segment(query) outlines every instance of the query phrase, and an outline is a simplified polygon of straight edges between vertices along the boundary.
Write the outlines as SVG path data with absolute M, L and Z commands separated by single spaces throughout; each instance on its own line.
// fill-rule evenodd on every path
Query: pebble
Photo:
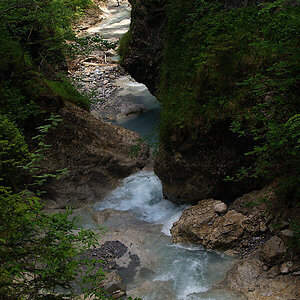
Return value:
M 122 76 L 127 75 L 123 68 L 116 64 L 107 66 L 106 65 L 100 66 L 79 66 L 76 71 L 69 76 L 72 80 L 73 84 L 77 87 L 78 90 L 86 94 L 90 95 L 91 103 L 91 110 L 103 110 L 104 104 L 109 101 L 113 103 L 116 92 L 120 88 L 115 85 L 114 81 Z M 120 102 L 119 104 L 118 101 L 112 106 L 120 106 Z M 110 108 L 112 105 L 110 103 Z
M 112 43 L 109 41 L 99 45 L 99 38 L 101 41 L 101 36 L 98 32 L 89 36 L 87 49 L 89 49 L 89 53 L 85 55 L 80 55 L 73 61 L 77 63 L 69 70 L 69 77 L 76 88 L 81 92 L 90 98 L 91 106 L 91 111 L 95 116 L 100 118 L 104 121 L 112 122 L 119 113 L 124 102 L 123 100 L 116 96 L 120 87 L 116 85 L 115 80 L 123 76 L 129 75 L 125 71 L 119 64 L 115 62 L 117 43 Z M 79 45 L 73 45 L 76 47 L 84 53 L 86 49 Z M 107 48 L 107 42 L 111 44 Z

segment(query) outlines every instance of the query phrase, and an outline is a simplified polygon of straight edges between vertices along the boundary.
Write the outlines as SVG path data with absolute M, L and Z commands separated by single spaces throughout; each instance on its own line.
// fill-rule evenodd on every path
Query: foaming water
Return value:
M 170 230 L 174 222 L 178 220 L 186 206 L 180 206 L 168 201 L 163 198 L 161 182 L 154 173 L 141 171 L 123 180 L 120 186 L 113 191 L 101 202 L 95 204 L 94 209 L 100 211 L 110 208 L 115 210 L 131 212 L 120 215 L 115 211 L 117 216 L 106 214 L 105 223 L 109 231 L 110 227 L 114 236 L 121 226 L 125 226 L 125 234 L 133 223 L 135 232 L 138 236 L 145 253 L 149 253 L 154 259 L 152 264 L 147 266 L 145 272 L 137 273 L 133 281 L 127 284 L 128 291 L 133 298 L 139 297 L 145 300 L 190 300 L 195 299 L 210 300 L 241 299 L 235 297 L 228 291 L 217 291 L 211 287 L 220 281 L 231 263 L 231 259 L 217 253 L 205 251 L 202 247 L 171 243 Z M 124 76 L 115 81 L 120 88 L 117 96 L 125 101 L 144 105 L 148 111 L 133 119 L 117 121 L 118 125 L 137 132 L 144 138 L 148 138 L 154 144 L 157 140 L 156 127 L 159 121 L 160 107 L 154 96 L 152 96 L 145 86 L 132 80 L 129 76 Z M 108 10 L 104 9 L 108 17 L 106 21 L 89 29 L 87 33 L 100 33 L 104 38 L 115 41 L 128 30 L 130 19 L 130 8 L 126 6 L 114 7 L 110 5 Z M 95 222 L 94 218 L 83 218 L 82 226 L 93 227 Z M 154 226 L 156 231 L 145 232 L 144 222 L 162 225 Z M 147 237 L 144 241 L 140 237 L 139 232 Z M 80 211 L 84 217 L 89 214 L 85 211 Z
M 215 252 L 209 252 L 200 246 L 180 244 L 172 244 L 170 240 L 170 230 L 172 226 L 180 217 L 183 211 L 187 206 L 180 206 L 168 201 L 163 198 L 162 187 L 161 183 L 157 176 L 152 172 L 141 171 L 123 180 L 121 185 L 113 191 L 102 202 L 95 204 L 94 209 L 100 211 L 108 208 L 118 210 L 131 212 L 130 216 L 149 223 L 162 225 L 161 233 L 154 234 L 151 239 L 148 239 L 144 246 L 150 252 L 153 257 L 156 257 L 156 262 L 147 276 L 143 275 L 137 275 L 134 281 L 129 284 L 128 288 L 132 290 L 134 297 L 140 297 L 144 300 L 169 299 L 175 300 L 196 299 L 204 299 L 221 300 L 223 294 L 225 299 L 240 299 L 235 297 L 231 294 L 227 297 L 223 291 L 216 293 L 212 287 L 221 280 L 227 270 L 232 263 L 231 259 Z
M 161 183 L 157 176 L 152 172 L 141 171 L 125 179 L 120 187 L 116 189 L 101 202 L 94 205 L 94 210 L 103 210 L 109 208 L 124 211 L 131 211 L 137 218 L 147 222 L 157 224 L 162 224 L 162 232 L 167 235 L 170 235 L 170 230 L 174 222 L 176 222 L 180 217 L 183 211 L 188 206 L 179 206 L 171 202 L 167 201 L 163 198 Z

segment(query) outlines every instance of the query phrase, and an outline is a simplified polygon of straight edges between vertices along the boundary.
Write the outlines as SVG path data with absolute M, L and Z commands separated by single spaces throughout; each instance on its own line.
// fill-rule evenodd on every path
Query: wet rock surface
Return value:
M 122 280 L 124 284 L 132 282 L 136 273 L 136 268 L 140 266 L 140 260 L 137 254 L 132 254 L 128 249 L 126 245 L 117 240 L 107 241 L 102 245 L 99 248 L 87 250 L 84 254 L 79 257 L 80 259 L 97 260 L 102 261 L 93 265 L 98 269 L 102 268 L 105 271 L 115 271 L 119 275 Z M 112 286 L 107 286 L 107 289 L 112 289 Z M 124 267 L 124 261 L 127 264 Z
M 247 297 L 247 299 L 254 300 L 268 299 L 285 300 L 295 300 L 300 298 L 300 277 L 296 274 L 285 275 L 281 273 L 278 265 L 274 265 L 270 268 L 265 265 L 265 260 L 259 251 L 257 251 L 235 265 L 227 274 L 224 284 L 234 290 L 244 293 Z
M 174 223 L 171 233 L 173 242 L 184 242 L 200 244 L 209 249 L 223 249 L 227 255 L 237 255 L 240 259 L 228 272 L 225 279 L 221 285 L 243 294 L 249 299 L 300 299 L 300 266 L 297 256 L 291 254 L 281 237 L 270 232 L 270 216 L 267 209 L 269 200 L 276 197 L 271 185 L 259 191 L 255 191 L 238 198 L 227 208 L 225 204 L 219 201 L 211 199 L 201 201 L 196 205 L 185 210 L 178 222 Z M 279 235 L 283 234 L 279 230 Z
M 103 122 L 97 119 L 87 112 L 70 103 L 66 103 L 64 107 L 58 112 L 63 121 L 53 133 L 49 134 L 49 144 L 51 144 L 51 152 L 46 153 L 42 164 L 43 172 L 52 173 L 59 169 L 67 168 L 67 174 L 62 176 L 59 180 L 55 179 L 49 180 L 44 187 L 47 192 L 44 198 L 46 200 L 46 208 L 64 208 L 66 205 L 74 207 L 81 207 L 96 200 L 102 199 L 110 190 L 117 186 L 119 180 L 126 177 L 144 167 L 147 163 L 149 155 L 149 149 L 147 145 L 140 141 L 139 135 L 118 126 L 114 126 Z M 133 148 L 139 145 L 139 150 L 134 157 L 130 154 Z
M 173 242 L 188 243 L 194 243 L 202 245 L 208 249 L 229 250 L 236 254 L 245 255 L 252 251 L 266 240 L 270 235 L 261 231 L 261 226 L 265 232 L 266 225 L 257 224 L 251 217 L 230 209 L 227 212 L 227 206 L 220 201 L 211 199 L 200 201 L 197 205 L 189 208 L 184 211 L 179 221 L 173 224 L 173 228 L 171 230 Z
M 96 271 L 103 270 L 106 274 L 104 280 L 100 283 L 100 287 L 113 299 L 118 299 L 126 295 L 126 283 L 131 282 L 136 274 L 136 269 L 140 264 L 139 257 L 135 254 L 128 253 L 128 247 L 119 241 L 116 240 L 112 241 L 107 241 L 102 245 L 98 248 L 88 250 L 77 259 L 84 260 L 93 260 L 97 261 L 93 264 L 94 269 L 93 272 L 98 272 Z M 129 257 L 129 262 L 127 267 L 122 266 L 119 262 L 127 253 Z M 83 263 L 80 268 L 84 271 L 86 271 L 86 267 Z

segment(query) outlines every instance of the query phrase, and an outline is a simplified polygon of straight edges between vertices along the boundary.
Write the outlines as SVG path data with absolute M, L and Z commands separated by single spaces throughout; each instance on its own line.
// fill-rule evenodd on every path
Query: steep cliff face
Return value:
M 226 176 L 235 174 L 246 160 L 243 155 L 249 148 L 249 139 L 239 139 L 237 135 L 232 133 L 229 129 L 230 122 L 228 120 L 215 123 L 209 132 L 200 133 L 198 128 L 190 130 L 180 129 L 181 125 L 167 124 L 161 130 L 161 140 L 159 152 L 155 164 L 155 172 L 162 181 L 165 196 L 172 201 L 182 203 L 196 203 L 201 199 L 212 197 L 220 199 L 231 199 L 255 188 L 255 182 L 230 183 L 223 180 Z M 168 55 L 172 55 L 172 51 L 168 51 L 168 47 L 176 48 L 181 41 L 183 24 L 191 22 L 186 18 L 191 9 L 190 5 L 182 3 L 181 10 L 176 17 L 179 24 L 173 24 L 169 21 L 174 15 L 170 17 L 170 2 L 166 0 L 160 1 L 136 0 L 131 2 L 132 6 L 132 19 L 126 53 L 122 63 L 126 70 L 138 81 L 146 84 L 150 91 L 156 95 L 161 102 L 166 113 L 173 114 L 168 105 L 168 100 L 162 92 L 162 79 L 165 86 L 179 86 L 181 82 L 171 82 L 169 76 L 162 76 L 163 72 L 162 67 L 169 60 Z M 223 8 L 246 6 L 249 1 L 222 1 Z M 181 53 L 177 52 L 172 61 L 174 73 L 177 67 L 181 62 Z M 177 39 L 170 43 L 170 31 L 174 31 Z M 184 113 L 189 118 L 188 106 Z M 182 79 L 186 75 L 182 74 Z
M 48 135 L 48 142 L 51 146 L 51 150 L 46 152 L 42 167 L 42 172 L 55 174 L 56 170 L 60 169 L 67 168 L 67 174 L 58 179 L 52 179 L 47 182 L 43 188 L 47 192 L 44 196 L 47 208 L 65 208 L 66 206 L 78 208 L 93 202 L 101 200 L 107 193 L 117 186 L 118 181 L 143 168 L 148 163 L 149 151 L 148 146 L 140 140 L 138 134 L 120 127 L 116 126 L 100 121 L 87 112 L 79 108 L 74 104 L 66 102 L 64 106 L 58 112 L 63 120 L 56 130 Z
M 289 153 L 289 158 L 277 156 L 278 150 L 284 142 L 280 135 L 284 123 L 295 118 L 297 103 L 295 91 L 296 83 L 297 61 L 296 57 L 293 15 L 295 11 L 292 4 L 284 4 L 284 8 L 274 5 L 269 1 L 189 1 L 185 0 L 163 1 L 138 0 L 133 2 L 132 20 L 127 51 L 123 58 L 123 64 L 131 75 L 148 86 L 161 102 L 162 109 L 160 129 L 160 147 L 155 164 L 155 171 L 162 181 L 166 196 L 173 201 L 195 203 L 199 200 L 211 197 L 225 200 L 229 200 L 257 188 L 264 183 L 262 179 L 257 181 L 248 178 L 261 172 L 262 178 L 271 177 L 282 176 L 282 172 L 276 172 L 276 165 L 289 165 L 295 158 L 295 139 L 288 147 L 294 148 Z M 250 165 L 254 166 L 247 174 L 248 179 L 238 182 L 225 182 L 224 178 L 237 174 L 242 168 L 247 169 Z M 285 53 L 290 53 L 288 61 L 281 50 L 286 48 Z M 257 140 L 261 141 L 257 148 L 253 148 Z M 254 150 L 254 155 L 243 155 Z M 262 6 L 256 5 L 263 2 L 267 3 Z
M 164 43 L 164 34 L 166 27 L 166 8 L 167 0 L 158 1 L 136 0 L 130 0 L 132 7 L 131 20 L 131 24 L 129 32 L 130 37 L 127 46 L 126 54 L 124 57 L 122 64 L 129 73 L 139 82 L 143 82 L 151 92 L 155 94 L 159 76 L 159 69 L 162 59 L 162 55 Z
M 192 133 L 188 133 L 175 130 L 169 137 L 168 144 L 161 144 L 155 163 L 155 172 L 163 182 L 163 187 L 164 195 L 170 200 L 174 202 L 196 204 L 199 200 L 211 197 L 228 201 L 254 188 L 258 183 L 254 180 L 245 180 L 241 182 L 234 182 L 224 181 L 225 176 L 236 174 L 239 170 L 240 166 L 248 163 L 243 154 L 247 150 L 249 143 L 246 139 L 241 140 L 228 129 L 228 123 L 222 122 L 214 126 L 208 133 L 196 138 L 192 137 Z

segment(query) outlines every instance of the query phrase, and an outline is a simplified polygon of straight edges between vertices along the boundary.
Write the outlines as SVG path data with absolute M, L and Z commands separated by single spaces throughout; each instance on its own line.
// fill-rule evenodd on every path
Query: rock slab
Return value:
M 57 129 L 50 134 L 48 144 L 51 144 L 51 151 L 46 152 L 42 167 L 42 171 L 48 173 L 54 173 L 59 169 L 67 168 L 67 174 L 62 176 L 59 180 L 55 179 L 49 180 L 44 187 L 47 193 L 44 197 L 48 208 L 63 208 L 67 205 L 77 208 L 88 204 L 96 200 L 100 200 L 110 191 L 115 188 L 120 180 L 141 169 L 148 163 L 149 151 L 148 146 L 140 140 L 139 135 L 126 129 L 103 122 L 94 117 L 89 113 L 70 103 L 65 103 L 65 105 L 58 113 L 63 120 L 59 125 Z M 139 150 L 134 156 L 130 153 L 138 146 Z

